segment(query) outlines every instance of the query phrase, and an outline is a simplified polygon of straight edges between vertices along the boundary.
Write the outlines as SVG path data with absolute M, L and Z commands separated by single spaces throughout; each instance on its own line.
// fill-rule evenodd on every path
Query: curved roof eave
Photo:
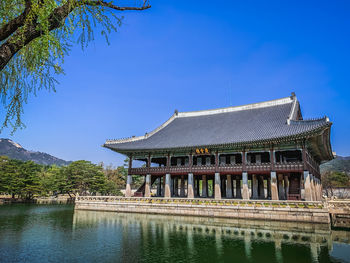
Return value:
M 267 144 L 271 144 L 283 142 L 287 142 L 293 140 L 307 139 L 308 138 L 315 135 L 320 134 L 326 129 L 331 127 L 332 123 L 328 121 L 328 123 L 313 130 L 298 134 L 294 135 L 279 137 L 268 139 L 256 141 L 250 141 L 234 143 L 215 144 L 199 145 L 195 145 L 182 147 L 162 148 L 151 148 L 129 149 L 123 149 L 115 147 L 111 147 L 105 144 L 101 146 L 122 154 L 128 154 L 134 152 L 164 152 L 186 150 L 192 149 L 195 147 L 225 148 L 228 147 L 241 147 L 261 145 Z M 332 153 L 330 146 L 330 136 L 328 136 L 327 143 L 329 146 L 327 151 Z M 329 156 L 333 156 L 332 154 Z

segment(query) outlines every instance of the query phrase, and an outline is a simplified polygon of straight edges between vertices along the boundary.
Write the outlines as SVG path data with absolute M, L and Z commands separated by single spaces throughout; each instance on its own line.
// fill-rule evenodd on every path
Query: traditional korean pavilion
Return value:
M 103 146 L 129 157 L 129 165 L 125 197 L 131 197 L 132 174 L 145 177 L 144 184 L 132 195 L 149 197 L 154 196 L 169 198 L 213 198 L 217 199 L 226 198 L 250 199 L 293 200 L 320 201 L 322 197 L 321 177 L 319 167 L 321 162 L 333 159 L 330 141 L 330 130 L 332 124 L 327 117 L 312 119 L 304 119 L 296 96 L 293 92 L 291 97 L 240 106 L 190 112 L 175 112 L 166 122 L 153 131 L 142 136 L 115 140 L 107 140 Z M 157 190 L 152 195 L 152 188 Z

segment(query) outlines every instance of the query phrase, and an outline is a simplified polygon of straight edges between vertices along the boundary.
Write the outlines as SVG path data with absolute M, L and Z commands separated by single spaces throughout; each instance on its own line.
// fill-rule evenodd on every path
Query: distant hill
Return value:
M 38 164 L 45 165 L 52 165 L 54 164 L 58 166 L 64 166 L 69 164 L 70 162 L 60 159 L 46 153 L 31 151 L 29 151 L 25 149 L 19 144 L 9 139 L 0 139 L 0 156 L 4 155 L 10 157 L 8 158 L 15 159 L 25 161 L 31 160 Z
M 350 156 L 348 157 L 337 156 L 336 158 L 330 161 L 325 163 L 320 166 L 321 172 L 332 171 L 346 172 L 346 173 L 350 174 Z

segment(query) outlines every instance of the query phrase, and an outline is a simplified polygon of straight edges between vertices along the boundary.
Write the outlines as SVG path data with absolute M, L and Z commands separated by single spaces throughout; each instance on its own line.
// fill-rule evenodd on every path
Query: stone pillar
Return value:
M 248 200 L 249 198 L 249 194 L 248 179 L 248 174 L 247 172 L 243 172 L 242 174 L 243 188 L 242 195 L 243 199 Z
M 189 173 L 188 176 L 188 188 L 187 197 L 190 198 L 194 198 L 194 188 L 193 173 Z
M 157 188 L 157 195 L 158 197 L 161 196 L 161 177 L 158 177 L 157 181 L 158 179 Z
M 180 195 L 181 197 L 185 197 L 185 180 L 184 175 L 181 176 L 180 191 Z
M 171 176 L 170 174 L 166 174 L 165 177 L 165 192 L 164 197 L 167 198 L 171 198 L 171 191 L 170 187 L 171 181 Z
M 165 195 L 165 186 L 166 176 L 165 175 L 163 176 L 162 185 L 163 185 L 161 190 L 162 190 L 161 194 L 162 192 L 162 197 L 166 196 Z
M 261 175 L 259 176 L 258 177 L 258 185 L 259 195 L 259 199 L 265 199 L 264 183 L 264 179 L 262 175 Z
M 176 176 L 174 179 L 174 196 L 177 197 L 179 196 L 178 185 L 178 179 Z
M 217 199 L 221 199 L 221 189 L 220 184 L 221 182 L 220 177 L 220 173 L 215 173 L 215 183 L 214 198 Z
M 275 171 L 271 171 L 271 178 L 270 182 L 271 182 L 270 186 L 271 196 L 271 200 L 279 200 L 278 189 L 277 184 L 277 180 L 276 173 Z
M 252 175 L 252 199 L 258 199 L 258 182 L 257 177 L 256 175 Z
M 271 199 L 271 177 L 268 177 L 267 180 L 267 198 L 270 199 Z
M 242 199 L 241 186 L 241 179 L 238 177 L 236 177 L 236 195 L 235 197 L 239 199 Z
M 222 178 L 220 179 L 221 193 L 221 197 L 224 198 L 226 197 L 226 179 Z
M 315 186 L 315 178 L 312 173 L 311 175 L 310 173 L 310 177 L 311 191 L 312 201 L 317 201 L 316 198 L 315 191 L 316 193 Z
M 285 196 L 283 184 L 283 176 L 282 174 L 278 174 L 277 178 L 278 180 L 278 190 L 279 198 L 280 200 L 284 200 L 285 198 Z
M 285 195 L 285 199 L 288 200 L 289 188 L 289 179 L 288 175 L 284 175 L 284 187 Z
M 170 188 L 169 186 L 170 190 L 170 197 L 173 197 L 174 195 L 174 181 L 172 177 L 170 175 L 170 186 L 169 184 Z
M 151 176 L 152 175 L 148 174 L 145 177 L 145 192 L 144 197 L 151 197 Z
M 317 179 L 318 185 L 318 192 L 317 190 L 318 196 L 318 201 L 322 201 L 323 194 L 322 191 L 322 187 L 321 180 L 319 179 Z
M 200 179 L 201 178 L 197 177 L 197 197 L 200 197 Z
M 132 195 L 131 191 L 132 177 L 132 175 L 127 175 L 126 189 L 125 193 L 125 197 L 131 197 L 131 193 Z
M 304 191 L 305 201 L 312 201 L 311 183 L 310 176 L 309 172 L 308 171 L 304 171 Z
M 202 175 L 202 197 L 206 198 L 207 196 L 207 184 L 206 175 Z
M 315 201 L 319 201 L 318 185 L 318 179 L 314 177 L 314 182 L 315 196 Z
M 232 182 L 231 175 L 227 175 L 226 191 L 226 198 L 232 198 Z

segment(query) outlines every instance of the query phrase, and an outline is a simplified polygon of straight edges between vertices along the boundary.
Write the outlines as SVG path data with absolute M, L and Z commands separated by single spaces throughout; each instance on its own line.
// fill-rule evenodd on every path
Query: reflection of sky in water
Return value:
M 14 205 L 0 207 L 0 262 L 60 262 L 64 261 L 79 262 L 234 262 L 350 262 L 350 232 L 340 231 L 331 231 L 327 225 L 239 220 L 231 220 L 215 218 L 184 217 L 141 214 L 119 214 L 111 212 L 79 211 L 74 211 L 71 206 L 35 206 Z
M 342 260 L 345 262 L 350 262 L 350 248 L 349 244 L 344 244 L 336 242 L 333 242 L 333 245 L 331 253 L 330 252 L 331 257 L 335 258 L 336 259 Z

